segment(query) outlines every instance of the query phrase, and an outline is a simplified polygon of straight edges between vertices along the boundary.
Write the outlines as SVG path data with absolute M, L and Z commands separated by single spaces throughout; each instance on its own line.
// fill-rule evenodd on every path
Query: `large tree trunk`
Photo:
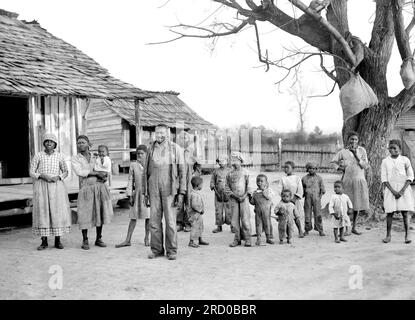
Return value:
M 356 70 L 371 87 L 377 96 L 379 101 L 378 105 L 365 110 L 356 116 L 345 122 L 342 131 L 345 145 L 349 131 L 357 131 L 360 138 L 360 143 L 367 151 L 370 164 L 370 168 L 367 173 L 367 177 L 369 188 L 370 203 L 376 208 L 383 207 L 383 199 L 380 176 L 381 163 L 383 158 L 387 155 L 386 141 L 388 140 L 397 119 L 402 111 L 402 98 L 388 98 L 388 90 L 386 76 L 387 67 L 391 54 L 394 41 L 393 22 L 392 11 L 387 9 L 390 4 L 388 0 L 380 0 L 377 4 L 377 12 L 372 33 L 372 39 L 369 48 L 365 48 L 365 57 Z M 332 0 L 331 5 L 327 13 L 327 19 L 345 36 L 348 31 L 347 12 L 347 2 L 340 0 Z M 346 65 L 339 59 L 334 58 L 339 86 L 343 86 L 349 78 L 349 72 L 345 70 Z M 339 43 L 333 41 L 333 52 L 337 55 L 347 59 Z M 338 19 L 339 15 L 343 19 Z

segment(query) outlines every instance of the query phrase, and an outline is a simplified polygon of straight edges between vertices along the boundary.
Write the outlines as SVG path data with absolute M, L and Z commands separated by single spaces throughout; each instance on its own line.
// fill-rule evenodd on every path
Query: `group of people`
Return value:
M 145 233 L 144 244 L 151 247 L 150 259 L 166 255 L 169 260 L 175 260 L 177 253 L 177 232 L 182 230 L 190 232 L 189 246 L 194 248 L 210 244 L 202 238 L 203 228 L 204 201 L 201 192 L 203 185 L 200 164 L 192 160 L 192 148 L 188 135 L 183 148 L 168 139 L 168 126 L 161 124 L 155 128 L 155 141 L 148 146 L 140 144 L 137 148 L 137 161 L 131 163 L 127 186 L 130 208 L 130 218 L 126 239 L 115 247 L 119 248 L 130 246 L 137 219 L 145 219 Z M 249 172 L 242 167 L 244 160 L 240 153 L 233 152 L 230 159 L 231 169 L 226 156 L 220 156 L 210 182 L 210 188 L 214 194 L 216 233 L 221 232 L 224 224 L 230 225 L 234 238 L 230 246 L 235 247 L 240 245 L 251 246 L 251 237 L 256 236 L 256 245 L 261 245 L 263 233 L 267 244 L 274 244 L 271 218 L 278 220 L 279 243 L 291 243 L 295 225 L 300 238 L 305 238 L 313 228 L 321 236 L 325 236 L 321 211 L 321 198 L 326 191 L 322 178 L 316 172 L 318 168 L 312 162 L 306 165 L 307 174 L 301 178 L 293 173 L 296 164 L 288 160 L 284 165 L 285 176 L 277 181 L 282 190 L 280 203 L 274 203 L 275 196 L 264 173 L 256 177 L 257 190 L 249 190 Z M 64 249 L 60 237 L 71 231 L 71 213 L 66 187 L 63 181 L 68 175 L 68 168 L 62 155 L 55 151 L 58 142 L 54 134 L 46 134 L 43 140 L 44 149 L 33 158 L 29 174 L 34 179 L 33 214 L 33 233 L 43 241 L 37 250 L 45 250 L 48 246 L 47 237 L 55 237 L 55 248 Z M 96 227 L 95 246 L 107 247 L 102 238 L 102 227 L 111 221 L 113 210 L 108 183 L 111 176 L 111 163 L 108 157 L 108 148 L 99 145 L 97 156 L 90 151 L 91 144 L 87 136 L 81 134 L 77 139 L 78 153 L 71 160 L 72 170 L 79 178 L 79 189 L 77 207 L 78 223 L 83 235 L 82 249 L 89 250 L 88 229 Z M 343 173 L 342 178 L 334 183 L 334 192 L 329 201 L 329 212 L 332 217 L 335 243 L 347 241 L 345 237 L 351 234 L 361 235 L 356 228 L 357 217 L 360 212 L 369 210 L 369 199 L 365 171 L 369 165 L 365 149 L 358 145 L 359 139 L 357 133 L 351 132 L 348 138 L 348 146 L 337 153 L 332 162 L 336 169 Z M 389 156 L 384 159 L 381 166 L 381 178 L 384 189 L 384 208 L 387 215 L 387 234 L 383 242 L 391 242 L 391 226 L 394 213 L 401 212 L 404 219 L 405 233 L 405 243 L 409 243 L 409 211 L 414 211 L 414 200 L 410 185 L 415 177 L 409 159 L 400 154 L 401 144 L 399 140 L 390 140 L 389 145 Z M 255 236 L 251 232 L 250 205 L 254 206 L 255 218 Z M 304 232 L 299 218 L 304 214 Z M 165 221 L 165 233 L 162 222 L 163 216 Z

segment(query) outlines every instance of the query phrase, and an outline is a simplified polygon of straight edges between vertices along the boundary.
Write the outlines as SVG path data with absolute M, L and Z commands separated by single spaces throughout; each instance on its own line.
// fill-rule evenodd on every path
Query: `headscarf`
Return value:
M 88 142 L 88 144 L 91 148 L 92 145 L 89 140 L 89 138 L 85 135 L 79 135 L 76 140 L 77 141 L 81 139 L 82 139 Z
M 244 159 L 241 153 L 239 152 L 232 152 L 231 157 L 232 158 L 236 158 L 240 160 L 242 164 L 244 161 Z

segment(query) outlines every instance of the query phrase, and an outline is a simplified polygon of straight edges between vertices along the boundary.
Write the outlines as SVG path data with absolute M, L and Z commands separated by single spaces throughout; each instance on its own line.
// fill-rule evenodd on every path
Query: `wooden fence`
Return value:
M 230 157 L 232 152 L 237 151 L 241 153 L 244 158 L 245 162 L 243 166 L 247 167 L 260 168 L 266 170 L 282 170 L 282 165 L 287 161 L 293 161 L 296 166 L 296 170 L 305 171 L 305 167 L 308 162 L 313 162 L 318 166 L 319 171 L 328 172 L 333 170 L 331 167 L 330 162 L 338 149 L 337 144 L 314 145 L 284 144 L 283 140 L 272 146 L 261 141 L 261 135 L 253 135 L 249 137 L 248 132 L 238 134 L 229 135 L 224 138 L 220 139 L 213 137 L 205 147 L 204 168 L 213 167 L 218 156 L 223 155 Z

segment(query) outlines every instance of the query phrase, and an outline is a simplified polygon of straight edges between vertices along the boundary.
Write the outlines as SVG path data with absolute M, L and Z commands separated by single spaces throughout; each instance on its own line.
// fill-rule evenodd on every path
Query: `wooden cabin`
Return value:
M 85 114 L 92 99 L 121 99 L 142 100 L 149 96 L 146 92 L 111 76 L 107 70 L 75 47 L 53 35 L 39 25 L 36 21 L 28 22 L 18 19 L 18 14 L 0 9 L 0 156 L 0 184 L 12 184 L 29 182 L 29 164 L 35 153 L 42 150 L 42 138 L 45 132 L 52 132 L 59 138 L 58 151 L 62 153 L 68 162 L 76 152 L 76 136 L 85 132 Z
M 137 145 L 136 118 L 136 106 L 132 100 L 114 100 L 92 99 L 86 114 L 86 132 L 95 148 L 100 144 L 104 144 L 108 146 L 113 164 L 114 174 L 118 173 L 128 167 L 131 160 L 135 160 L 135 149 Z M 215 127 L 201 117 L 178 97 L 179 93 L 170 91 L 163 92 L 145 91 L 151 96 L 139 104 L 140 112 L 140 143 L 149 144 L 154 138 L 155 126 L 160 123 L 166 123 L 170 128 L 171 139 L 182 146 L 181 142 L 177 134 L 185 130 L 193 135 L 197 158 L 205 162 L 211 157 L 209 145 L 209 138 L 215 131 Z

